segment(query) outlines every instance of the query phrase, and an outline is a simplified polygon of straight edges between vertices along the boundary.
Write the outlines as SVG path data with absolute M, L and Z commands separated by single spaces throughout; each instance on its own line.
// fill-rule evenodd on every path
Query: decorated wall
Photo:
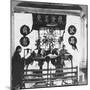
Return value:
M 63 43 L 65 44 L 67 51 L 73 55 L 73 61 L 75 66 L 77 66 L 81 60 L 82 56 L 83 40 L 82 41 L 83 34 L 82 34 L 83 32 L 81 26 L 81 20 L 79 16 L 67 15 L 66 24 L 64 37 L 64 41 Z M 14 49 L 15 51 L 16 46 L 19 45 L 21 46 L 23 50 L 22 51 L 21 55 L 23 58 L 24 54 L 23 53 L 25 48 L 29 48 L 33 50 L 36 48 L 35 43 L 36 39 L 37 41 L 38 35 L 38 31 L 34 30 L 30 33 L 27 35 L 25 36 L 28 37 L 29 41 L 29 44 L 25 47 L 22 46 L 20 42 L 21 38 L 25 37 L 23 35 L 22 33 L 21 35 L 20 29 L 21 31 L 21 27 L 24 25 L 27 25 L 31 31 L 32 29 L 33 23 L 32 14 L 24 13 L 15 13 L 14 16 L 14 28 L 13 32 L 15 33 L 14 36 L 14 45 L 15 43 Z M 71 43 L 69 42 L 74 43 L 76 42 L 76 49 L 70 44 Z M 73 38 L 75 42 L 72 41 Z

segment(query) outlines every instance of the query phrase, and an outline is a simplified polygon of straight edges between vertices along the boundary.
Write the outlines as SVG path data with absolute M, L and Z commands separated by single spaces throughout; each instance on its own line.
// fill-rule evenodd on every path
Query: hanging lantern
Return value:
M 20 33 L 24 36 L 28 35 L 30 33 L 30 29 L 27 25 L 23 25 L 20 29 Z
M 74 35 L 76 32 L 76 27 L 74 25 L 70 25 L 68 29 L 68 33 L 71 35 Z
M 77 40 L 75 36 L 70 36 L 72 37 L 69 37 L 68 41 L 70 45 L 71 45 L 74 50 L 77 49 L 76 43 L 77 45 Z
M 20 40 L 20 44 L 24 47 L 28 46 L 30 42 L 28 37 L 22 37 Z

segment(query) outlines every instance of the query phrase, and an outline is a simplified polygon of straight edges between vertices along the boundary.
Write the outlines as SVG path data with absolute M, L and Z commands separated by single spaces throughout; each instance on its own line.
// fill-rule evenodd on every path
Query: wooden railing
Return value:
M 72 67 L 74 68 L 69 68 L 55 69 L 47 69 L 49 70 L 45 69 L 39 70 L 38 69 L 24 70 L 24 74 L 23 81 L 24 86 L 22 88 L 26 89 L 30 88 L 34 88 L 49 87 L 58 86 L 73 85 L 77 85 L 78 83 L 78 67 Z M 53 83 L 57 81 L 62 83 L 58 85 L 56 84 Z M 26 84 L 29 84 L 31 86 L 26 87 Z M 45 71 L 47 73 L 42 73 Z M 33 83 L 32 87 L 30 84 L 32 84 Z M 55 72 L 52 72 L 53 71 Z M 72 82 L 69 82 L 70 81 Z

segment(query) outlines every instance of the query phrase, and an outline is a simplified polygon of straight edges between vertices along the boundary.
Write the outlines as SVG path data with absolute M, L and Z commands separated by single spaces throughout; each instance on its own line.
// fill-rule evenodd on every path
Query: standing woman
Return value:
M 19 89 L 22 85 L 22 80 L 24 68 L 24 62 L 20 55 L 20 53 L 22 50 L 22 49 L 19 45 L 18 47 L 17 45 L 16 50 L 12 58 L 12 73 L 11 71 L 12 77 L 12 81 L 11 82 L 12 86 L 12 90 L 17 90 L 18 87 Z

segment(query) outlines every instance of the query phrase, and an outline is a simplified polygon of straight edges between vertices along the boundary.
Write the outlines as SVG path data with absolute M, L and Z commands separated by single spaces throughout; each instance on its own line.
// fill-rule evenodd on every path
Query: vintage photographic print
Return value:
M 87 54 L 88 46 L 87 47 L 88 40 L 88 6 L 86 5 L 67 4 L 53 3 L 48 2 L 46 3 L 40 2 L 22 1 L 18 1 L 12 0 L 11 3 L 11 90 L 23 90 L 35 88 L 55 87 L 70 86 L 87 85 L 88 83 L 88 52 Z

